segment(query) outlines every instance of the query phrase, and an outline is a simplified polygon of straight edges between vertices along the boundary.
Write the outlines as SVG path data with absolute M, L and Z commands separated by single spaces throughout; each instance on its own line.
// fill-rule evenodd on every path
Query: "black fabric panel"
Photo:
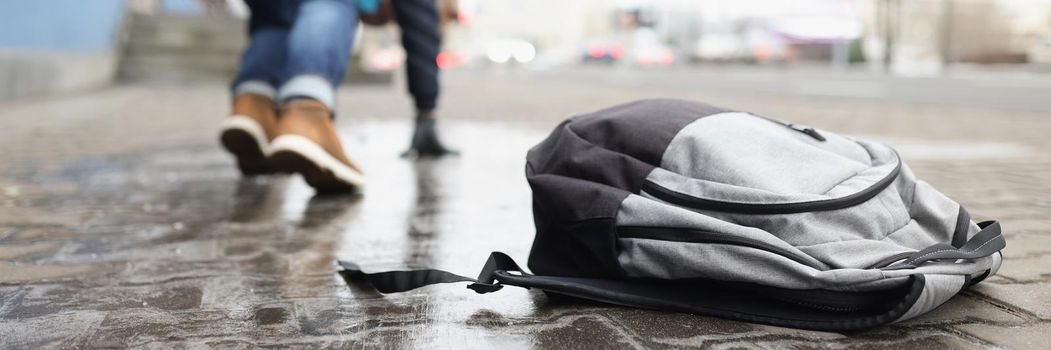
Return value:
M 526 175 L 533 192 L 534 217 L 537 231 L 528 265 L 536 273 L 559 276 L 615 277 L 624 275 L 617 262 L 614 223 L 620 203 L 631 193 L 638 193 L 646 176 L 659 164 L 665 148 L 684 126 L 701 117 L 724 111 L 704 104 L 677 100 L 644 100 L 613 107 L 571 118 L 557 126 L 549 137 L 528 152 Z
M 529 268 L 538 273 L 559 276 L 597 276 L 610 277 L 623 275 L 616 261 L 614 233 L 614 221 L 621 202 L 629 193 L 626 189 L 638 184 L 654 167 L 626 155 L 594 145 L 575 134 L 568 126 L 572 122 L 566 120 L 549 137 L 531 150 L 527 156 L 526 176 L 533 192 L 533 207 L 536 235 L 529 260 Z
M 576 222 L 562 222 L 546 218 L 558 215 L 545 210 L 537 210 L 535 205 L 534 215 L 537 225 L 537 231 L 527 264 L 532 272 L 541 274 L 563 276 L 617 278 L 625 274 L 616 261 L 617 254 L 612 234 L 615 224 L 615 218 L 600 218 Z
M 559 125 L 549 137 L 528 152 L 526 174 L 536 192 L 536 186 L 532 183 L 535 178 L 542 176 L 561 176 L 565 181 L 578 180 L 609 186 L 613 190 L 627 191 L 637 193 L 645 177 L 656 165 L 645 162 L 633 156 L 598 145 L 578 135 L 573 127 L 574 119 L 570 119 Z M 577 198 L 563 198 L 564 201 Z M 575 203 L 583 206 L 588 203 Z
M 702 117 L 729 111 L 728 110 L 693 101 L 670 99 L 648 99 L 615 106 L 575 117 L 569 127 L 581 137 L 596 145 L 619 153 L 623 153 L 653 166 L 659 166 L 664 152 L 677 133 L 688 124 Z M 637 193 L 641 184 L 628 189 L 633 193 Z
M 624 274 L 616 261 L 615 218 L 620 204 L 629 193 L 606 185 L 554 175 L 543 175 L 530 177 L 530 183 L 533 188 L 533 211 L 536 234 L 528 262 L 529 267 L 534 273 L 561 276 L 617 277 Z
M 502 284 L 541 289 L 548 292 L 618 305 L 658 310 L 686 312 L 773 325 L 827 331 L 853 331 L 885 325 L 901 317 L 915 304 L 924 289 L 925 281 L 922 275 L 912 276 L 911 282 L 898 289 L 886 291 L 879 306 L 853 311 L 832 311 L 803 306 L 768 297 L 775 290 L 765 290 L 761 293 L 746 289 L 728 287 L 724 284 L 701 280 L 681 281 L 644 280 L 637 281 L 543 276 L 519 276 L 497 272 L 497 280 Z M 754 286 L 755 290 L 768 287 Z

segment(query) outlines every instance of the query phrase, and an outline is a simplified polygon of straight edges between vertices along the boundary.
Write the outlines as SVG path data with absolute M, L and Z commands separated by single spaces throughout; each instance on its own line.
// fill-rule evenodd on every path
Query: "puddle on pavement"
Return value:
M 234 170 L 232 159 L 214 145 L 162 148 L 131 154 L 76 161 L 55 173 L 22 178 L 24 191 L 14 203 L 39 213 L 77 212 L 76 221 L 43 221 L 14 228 L 0 240 L 0 296 L 15 301 L 0 305 L 0 325 L 43 343 L 56 337 L 75 337 L 86 329 L 93 330 L 92 340 L 144 345 L 154 340 L 197 339 L 211 345 L 241 343 L 246 339 L 276 339 L 287 345 L 320 337 L 327 345 L 433 347 L 436 343 L 451 347 L 480 339 L 502 346 L 574 347 L 592 339 L 609 340 L 596 346 L 638 345 L 641 338 L 667 345 L 684 338 L 757 331 L 757 326 L 700 316 L 663 313 L 549 299 L 539 292 L 513 288 L 480 297 L 460 284 L 433 286 L 402 294 L 380 295 L 366 286 L 345 283 L 336 273 L 336 259 L 352 259 L 367 270 L 430 267 L 471 275 L 477 272 L 491 251 L 503 251 L 524 263 L 533 238 L 530 192 L 524 176 L 525 151 L 546 136 L 547 128 L 491 123 L 447 124 L 446 141 L 463 152 L 459 157 L 413 161 L 399 158 L 410 131 L 406 123 L 366 122 L 343 128 L 348 153 L 361 164 L 370 181 L 361 195 L 319 196 L 298 177 L 282 176 L 242 179 Z M 1025 150 L 1011 145 L 890 140 L 909 158 L 1018 155 Z M 48 329 L 50 334 L 36 336 L 32 329 Z M 47 186 L 64 189 L 48 196 Z
M 335 273 L 336 258 L 353 259 L 371 269 L 431 266 L 473 275 L 492 250 L 502 250 L 524 261 L 533 235 L 529 190 L 523 175 L 525 151 L 545 136 L 546 130 L 489 124 L 460 124 L 447 127 L 446 141 L 462 151 L 461 157 L 414 160 L 399 159 L 410 130 L 407 124 L 377 122 L 351 126 L 343 131 L 348 150 L 369 175 L 369 184 L 359 196 L 319 196 L 295 175 L 243 179 L 233 170 L 232 159 L 214 145 L 162 148 L 122 155 L 77 160 L 52 173 L 23 176 L 21 188 L 66 188 L 60 195 L 43 191 L 20 195 L 14 205 L 31 208 L 33 213 L 74 211 L 87 213 L 71 221 L 41 223 L 52 226 L 15 228 L 21 230 L 73 231 L 65 235 L 6 235 L 2 250 L 0 293 L 20 293 L 19 305 L 0 319 L 16 316 L 29 326 L 46 324 L 56 332 L 70 334 L 100 325 L 53 322 L 55 308 L 35 307 L 50 304 L 69 314 L 109 313 L 98 334 L 123 334 L 132 327 L 146 327 L 129 344 L 172 336 L 173 329 L 159 325 L 176 321 L 189 328 L 207 325 L 221 334 L 239 335 L 259 325 L 291 329 L 293 335 L 396 333 L 422 347 L 439 338 L 469 338 L 487 333 L 486 327 L 463 327 L 465 320 L 490 309 L 509 319 L 533 317 L 544 296 L 519 289 L 481 300 L 458 284 L 393 296 L 381 296 L 361 286 L 347 286 Z M 532 343 L 531 335 L 525 331 L 507 341 L 521 345 Z M 215 312 L 225 313 L 230 320 L 207 320 Z M 172 319 L 174 310 L 185 316 Z

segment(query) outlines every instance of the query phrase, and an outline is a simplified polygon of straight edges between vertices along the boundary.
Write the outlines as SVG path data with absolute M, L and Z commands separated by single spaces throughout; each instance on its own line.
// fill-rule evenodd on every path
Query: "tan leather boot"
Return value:
M 220 139 L 223 146 L 236 157 L 238 166 L 244 175 L 268 174 L 273 172 L 267 161 L 267 155 L 269 144 L 276 134 L 277 120 L 273 100 L 267 96 L 251 93 L 242 93 L 234 97 L 231 115 L 221 124 Z
M 296 99 L 285 103 L 280 108 L 280 115 L 277 131 L 277 135 L 271 143 L 269 161 L 279 171 L 295 172 L 301 174 L 308 183 L 320 192 L 346 192 L 356 190 L 365 184 L 364 176 L 358 167 L 346 157 L 332 121 L 330 110 L 321 102 L 311 99 Z

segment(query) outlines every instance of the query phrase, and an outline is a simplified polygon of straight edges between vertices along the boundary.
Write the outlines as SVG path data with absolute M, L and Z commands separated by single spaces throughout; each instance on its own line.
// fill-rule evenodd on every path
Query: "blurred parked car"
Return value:
M 613 63 L 621 59 L 624 54 L 624 46 L 621 42 L 613 40 L 595 40 L 586 45 L 582 58 L 583 62 L 588 63 Z

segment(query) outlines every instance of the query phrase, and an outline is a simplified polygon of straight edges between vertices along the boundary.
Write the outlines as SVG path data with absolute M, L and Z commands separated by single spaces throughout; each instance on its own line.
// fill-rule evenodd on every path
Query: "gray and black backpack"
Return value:
M 888 146 L 751 114 L 680 100 L 644 100 L 569 118 L 528 153 L 526 171 L 532 191 L 536 235 L 528 261 L 529 274 L 503 253 L 493 252 L 477 280 L 434 269 L 367 273 L 351 262 L 341 261 L 345 278 L 364 278 L 382 293 L 399 292 L 435 283 L 473 281 L 468 287 L 480 293 L 494 292 L 505 285 L 533 288 L 556 294 L 639 308 L 687 312 L 789 327 L 841 331 L 868 328 L 909 319 L 934 309 L 962 290 L 997 272 L 1006 242 L 996 221 L 974 223 L 964 208 L 913 175 L 897 153 Z

